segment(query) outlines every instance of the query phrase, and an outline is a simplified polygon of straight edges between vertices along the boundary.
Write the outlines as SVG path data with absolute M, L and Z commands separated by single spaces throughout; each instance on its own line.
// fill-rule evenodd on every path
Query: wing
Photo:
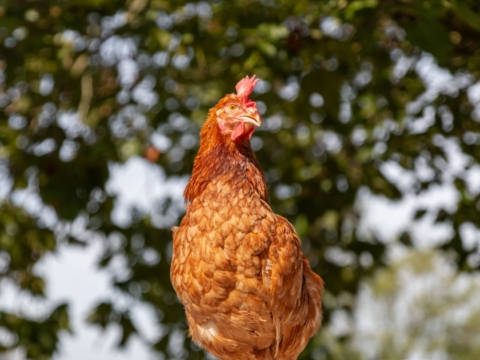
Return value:
M 274 226 L 276 219 L 267 204 L 258 197 L 247 196 L 250 188 L 238 190 L 236 195 L 228 185 L 224 183 L 212 196 L 205 193 L 191 203 L 178 230 L 173 230 L 174 234 L 171 270 L 172 283 L 181 301 L 185 307 L 192 339 L 221 359 L 271 359 L 270 352 L 275 339 L 275 329 L 269 304 L 270 296 L 262 281 L 263 264 L 269 245 L 269 235 Z M 210 187 L 221 186 L 211 182 Z
M 271 297 L 271 307 L 276 329 L 276 354 L 285 359 L 296 358 L 306 345 L 309 339 L 317 330 L 321 322 L 321 299 L 323 288 L 323 280 L 311 270 L 308 261 L 301 251 L 301 242 L 292 225 L 284 218 L 277 215 L 277 219 L 275 233 L 271 235 L 273 240 L 270 247 L 265 272 L 266 285 L 270 288 Z

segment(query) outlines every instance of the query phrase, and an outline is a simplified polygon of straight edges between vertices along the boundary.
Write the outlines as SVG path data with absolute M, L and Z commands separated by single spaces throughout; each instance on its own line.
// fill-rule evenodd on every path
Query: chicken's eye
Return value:
M 237 105 L 233 104 L 230 104 L 229 106 L 229 110 L 232 111 L 236 110 L 237 109 Z

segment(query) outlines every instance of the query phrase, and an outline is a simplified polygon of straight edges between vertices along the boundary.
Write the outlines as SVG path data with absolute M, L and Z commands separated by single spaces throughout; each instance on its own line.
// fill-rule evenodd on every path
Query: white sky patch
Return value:
M 0 201 L 1 201 L 7 197 L 10 192 L 13 185 L 13 181 L 11 177 L 7 167 L 8 163 L 6 159 L 0 157 Z M 0 150 L 2 146 L 3 145 L 0 145 Z
M 14 190 L 11 196 L 12 201 L 14 205 L 21 207 L 26 210 L 26 212 L 35 218 L 44 226 L 51 228 L 58 222 L 58 217 L 53 207 L 44 204 L 38 192 L 36 182 L 36 178 L 29 180 L 29 185 L 27 188 L 23 189 Z
M 53 76 L 50 74 L 46 74 L 41 77 L 41 78 L 39 86 L 39 91 L 41 95 L 46 96 L 50 94 L 53 91 L 55 83 Z
M 419 194 L 416 199 L 417 203 L 420 208 L 426 208 L 432 211 L 438 211 L 442 209 L 450 213 L 454 213 L 457 209 L 457 205 L 461 198 L 459 193 L 455 186 L 451 183 L 446 183 L 442 184 L 434 184 L 430 185 L 427 189 Z
M 145 214 L 151 215 L 153 224 L 159 227 L 165 227 L 172 226 L 177 220 L 179 215 L 184 211 L 183 204 L 183 191 L 188 180 L 188 177 L 171 177 L 167 180 L 164 170 L 160 167 L 151 163 L 144 159 L 139 157 L 132 157 L 124 164 L 109 164 L 111 177 L 106 185 L 106 190 L 111 194 L 115 194 L 117 197 L 115 201 L 115 207 L 112 213 L 112 219 L 117 225 L 125 227 L 129 225 L 131 220 L 130 211 L 134 208 Z M 160 214 L 156 210 L 166 197 L 171 197 L 173 201 L 173 205 L 168 214 Z
M 462 224 L 459 229 L 462 241 L 463 247 L 466 251 L 472 251 L 475 247 L 480 245 L 480 230 L 475 225 L 470 222 L 465 222 L 467 223 Z
M 362 188 L 358 195 L 356 204 L 361 216 L 361 220 L 358 229 L 359 234 L 366 239 L 370 239 L 373 235 L 378 238 L 381 242 L 388 243 L 395 241 L 408 227 L 415 214 L 416 208 L 415 196 L 410 194 L 406 196 L 401 200 L 391 200 L 382 196 L 375 196 L 366 188 Z
M 159 131 L 156 131 L 151 135 L 150 140 L 155 148 L 161 152 L 164 152 L 169 149 L 172 144 L 172 142 L 169 137 L 168 137 Z
M 426 158 L 422 156 L 415 158 L 415 171 L 417 179 L 422 182 L 428 182 L 433 180 L 435 175 L 434 171 L 429 165 Z
M 94 241 L 84 248 L 64 245 L 60 247 L 56 254 L 50 254 L 43 259 L 40 268 L 46 279 L 47 285 L 47 298 L 54 303 L 65 302 L 70 304 L 71 325 L 75 334 L 62 333 L 61 338 L 61 344 L 60 351 L 54 356 L 54 360 L 82 360 L 86 359 L 93 360 L 115 359 L 126 360 L 135 358 L 142 359 L 154 359 L 158 358 L 140 338 L 133 336 L 127 344 L 125 351 L 116 349 L 115 345 L 120 339 L 121 331 L 118 325 L 109 326 L 106 332 L 99 328 L 88 324 L 85 321 L 91 310 L 101 301 L 121 297 L 118 291 L 114 290 L 110 283 L 111 274 L 107 271 L 99 271 L 96 264 L 97 259 L 102 255 L 103 247 L 99 241 Z M 135 324 L 141 333 L 149 334 L 151 340 L 159 339 L 160 331 L 155 322 L 156 316 L 144 316 L 152 312 L 148 305 L 131 301 L 129 306 L 135 317 Z
M 380 169 L 383 175 L 402 192 L 406 193 L 411 191 L 416 182 L 416 178 L 414 172 L 405 169 L 396 162 L 392 161 L 387 161 L 381 165 Z
M 412 242 L 417 249 L 427 249 L 435 246 L 439 246 L 450 240 L 454 235 L 455 233 L 452 227 L 451 223 L 439 223 L 435 221 L 437 216 L 437 214 L 429 212 L 413 223 L 410 229 L 410 231 Z
M 460 195 L 453 184 L 433 184 L 417 195 L 413 193 L 405 193 L 401 200 L 392 200 L 386 197 L 372 194 L 369 189 L 364 188 L 359 192 L 356 205 L 361 215 L 358 231 L 361 236 L 369 240 L 372 234 L 385 243 L 394 242 L 406 230 L 411 236 L 413 244 L 420 248 L 429 248 L 440 245 L 452 238 L 454 234 L 453 229 L 450 223 L 439 223 L 435 221 L 439 210 L 444 210 L 450 213 L 456 211 Z M 419 219 L 414 219 L 417 210 L 426 210 L 425 214 Z
M 278 95 L 283 99 L 287 101 L 292 101 L 296 99 L 300 90 L 300 85 L 297 78 L 295 77 L 290 77 L 287 81 L 287 82 L 284 86 L 277 90 Z
M 408 57 L 400 50 L 397 49 L 391 52 L 391 57 L 395 64 L 392 74 L 392 82 L 397 82 L 405 76 L 409 70 L 414 70 L 425 86 L 426 90 L 406 106 L 407 114 L 412 115 L 417 114 L 430 104 L 441 94 L 453 97 L 457 97 L 460 90 L 468 88 L 472 84 L 473 78 L 468 72 L 458 72 L 453 75 L 447 69 L 440 67 L 432 55 L 424 52 L 418 60 L 414 57 Z M 415 126 L 411 129 L 414 133 L 423 132 L 432 125 L 429 115 L 424 113 L 420 125 Z
M 157 93 L 153 91 L 156 81 L 153 77 L 147 77 L 139 83 L 132 91 L 132 97 L 137 103 L 145 105 L 148 110 L 155 105 L 158 101 L 159 97 Z
M 469 169 L 464 173 L 464 178 L 466 182 L 468 190 L 474 195 L 478 195 L 480 192 L 480 166 L 479 164 L 475 164 Z
M 349 335 L 352 329 L 352 320 L 349 314 L 345 309 L 339 309 L 332 312 L 329 326 L 329 330 L 337 337 Z
M 394 272 L 389 275 L 381 270 L 383 276 L 376 277 L 376 281 L 363 283 L 358 297 L 352 331 L 356 348 L 360 350 L 365 358 L 381 358 L 382 346 L 388 346 L 391 351 L 395 351 L 406 359 L 445 359 L 449 357 L 437 356 L 444 351 L 437 349 L 443 347 L 437 343 L 453 332 L 455 327 L 462 329 L 468 322 L 472 313 L 479 311 L 478 296 L 480 296 L 480 276 L 476 274 L 457 273 L 456 267 L 445 257 L 437 253 L 428 252 L 422 253 L 417 250 L 405 248 L 398 252 L 402 254 L 393 260 Z M 442 314 L 440 318 L 432 313 L 433 309 Z M 391 288 L 387 286 L 386 280 L 394 282 Z M 416 266 L 420 260 L 425 264 L 421 267 Z M 413 330 L 415 337 L 411 336 Z
M 395 65 L 391 74 L 391 78 L 392 82 L 396 83 L 406 75 L 408 71 L 412 69 L 415 63 L 415 59 L 412 57 L 408 57 L 398 48 L 393 50 L 390 55 L 393 61 L 395 61 Z
M 467 93 L 468 98 L 472 105 L 476 105 L 480 104 L 480 82 L 478 82 L 471 86 L 468 88 Z
M 137 63 L 133 60 L 129 58 L 126 58 L 119 61 L 118 66 L 119 80 L 121 84 L 124 88 L 131 88 L 138 78 L 139 69 Z
M 16 313 L 28 318 L 39 319 L 48 314 L 53 308 L 50 299 L 46 300 L 41 298 L 32 296 L 29 294 L 24 292 L 14 283 L 9 279 L 3 279 L 0 283 L 0 310 L 3 311 Z
M 469 164 L 471 160 L 471 156 L 464 154 L 460 146 L 458 139 L 453 137 L 444 139 L 443 144 L 439 147 L 442 147 L 446 154 L 447 162 L 442 170 L 443 170 L 444 174 L 444 180 L 449 180 L 456 176 L 462 175 L 466 168 Z
M 435 122 L 435 116 L 436 112 L 434 106 L 428 106 L 423 109 L 423 117 L 415 118 L 408 115 L 405 119 L 406 125 L 411 133 L 416 134 L 425 133 Z
M 92 131 L 89 127 L 79 120 L 77 113 L 73 111 L 58 111 L 57 116 L 57 123 L 60 128 L 64 131 L 68 138 L 73 139 L 77 137 L 83 136 L 84 138 L 89 135 Z
M 123 295 L 111 285 L 112 274 L 120 275 L 128 273 L 126 262 L 119 258 L 103 271 L 99 271 L 96 264 L 103 251 L 102 240 L 95 232 L 86 230 L 87 220 L 85 214 L 78 217 L 71 223 L 59 221 L 54 210 L 43 203 L 38 193 L 37 170 L 33 168 L 28 172 L 29 184 L 26 189 L 13 191 L 10 195 L 14 204 L 23 208 L 45 226 L 54 230 L 56 234 L 67 233 L 86 243 L 85 247 L 61 244 L 55 253 L 46 255 L 34 268 L 34 272 L 44 277 L 47 284 L 46 299 L 40 300 L 27 295 L 12 283 L 7 281 L 0 282 L 0 309 L 19 313 L 32 318 L 37 318 L 51 311 L 53 307 L 63 302 L 69 302 L 72 328 L 75 334 L 61 333 L 60 349 L 53 359 L 83 360 L 126 359 L 138 358 L 143 359 L 162 359 L 160 355 L 152 351 L 149 344 L 136 335 L 132 337 L 123 351 L 114 347 L 121 337 L 121 329 L 116 325 L 110 325 L 105 333 L 99 328 L 87 324 L 85 320 L 92 308 L 101 301 L 112 299 L 116 306 L 130 309 L 132 313 L 132 320 L 144 339 L 149 342 L 155 342 L 165 334 L 165 329 L 157 323 L 153 308 Z M 183 202 L 182 193 L 188 178 L 174 178 L 167 180 L 163 170 L 141 158 L 133 158 L 125 164 L 111 164 L 111 177 L 107 187 L 118 196 L 113 214 L 120 222 L 130 218 L 129 211 L 134 206 L 151 215 L 155 226 L 172 225 L 178 221 L 178 217 L 183 211 Z M 173 198 L 173 211 L 164 216 L 156 213 L 156 202 L 168 196 Z M 9 360 L 24 360 L 25 356 L 21 351 L 8 353 Z M 8 174 L 4 173 L 3 183 L 8 181 Z M 144 261 L 155 261 L 151 256 Z
M 119 36 L 115 35 L 110 37 L 101 44 L 100 51 L 100 55 L 107 66 L 111 66 L 116 63 L 122 60 L 122 59 L 131 58 L 137 53 L 137 46 L 135 42 L 132 38 L 123 38 Z

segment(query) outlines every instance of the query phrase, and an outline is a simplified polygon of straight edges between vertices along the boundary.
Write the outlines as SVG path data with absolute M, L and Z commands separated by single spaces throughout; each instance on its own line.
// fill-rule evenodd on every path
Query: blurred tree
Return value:
M 264 116 L 264 125 L 251 140 L 270 187 L 272 207 L 295 224 L 313 267 L 326 281 L 325 319 L 328 324 L 331 309 L 351 310 L 361 280 L 385 264 L 385 243 L 358 231 L 358 215 L 354 206 L 360 190 L 395 199 L 420 192 L 442 181 L 454 184 L 460 195 L 456 208 L 430 212 L 419 208 L 418 219 L 431 214 L 441 224 L 450 224 L 454 231 L 439 246 L 453 257 L 460 271 L 476 270 L 480 262 L 477 246 L 465 246 L 461 236 L 462 224 L 479 222 L 479 188 L 469 186 L 466 171 L 477 166 L 480 159 L 480 96 L 477 81 L 480 76 L 480 4 L 473 0 L 424 1 L 416 0 L 295 1 L 249 0 L 195 2 L 154 0 L 102 1 L 0 0 L 0 277 L 35 297 L 44 298 L 44 281 L 34 270 L 35 263 L 61 243 L 84 244 L 89 238 L 73 230 L 72 221 L 82 219 L 88 232 L 103 240 L 106 251 L 98 266 L 105 267 L 118 255 L 128 260 L 129 276 L 111 278 L 122 293 L 155 306 L 166 333 L 153 347 L 168 356 L 194 359 L 204 355 L 186 339 L 183 350 L 172 356 L 167 349 L 172 336 L 186 329 L 183 310 L 175 298 L 169 279 L 170 225 L 178 221 L 178 204 L 167 200 L 158 208 L 169 220 L 158 223 L 137 210 L 132 212 L 132 223 L 126 227 L 111 220 L 115 196 L 106 191 L 110 165 L 140 155 L 164 169 L 168 177 L 188 175 L 198 146 L 198 132 L 209 108 L 244 76 L 255 74 L 262 79 L 253 96 Z M 58 347 L 58 331 L 69 329 L 68 308 L 63 304 L 41 320 L 10 313 L 0 313 L 0 328 L 10 333 L 12 341 L 1 345 L 2 349 L 24 346 L 30 358 L 49 358 Z M 89 321 L 101 327 L 117 322 L 123 330 L 120 347 L 136 332 L 128 310 L 106 302 L 93 309 Z M 336 356 L 327 340 L 311 342 L 303 356 Z M 452 147 L 464 154 L 466 161 L 458 172 L 446 170 Z M 388 169 L 412 173 L 413 179 L 405 186 Z M 19 194 L 28 194 L 38 200 L 36 208 L 21 202 Z M 143 261 L 148 250 L 158 261 Z M 410 245 L 409 234 L 401 238 Z
M 414 357 L 428 359 L 441 358 L 474 359 L 479 350 L 479 335 L 476 329 L 480 326 L 479 319 L 480 306 L 472 299 L 477 298 L 480 290 L 479 274 L 459 274 L 449 259 L 440 253 L 432 251 L 423 251 L 401 248 L 401 255 L 396 257 L 389 268 L 382 269 L 365 285 L 366 289 L 359 298 L 358 318 L 355 325 L 356 329 L 352 331 L 354 347 L 370 358 L 395 359 L 405 359 Z

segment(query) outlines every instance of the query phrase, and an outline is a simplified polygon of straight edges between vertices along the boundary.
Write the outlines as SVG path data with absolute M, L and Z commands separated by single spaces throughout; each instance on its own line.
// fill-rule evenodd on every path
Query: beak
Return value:
M 260 116 L 257 111 L 251 111 L 251 112 L 247 110 L 248 112 L 236 117 L 237 122 L 230 138 L 235 141 L 240 138 L 246 138 L 250 139 L 255 129 L 255 126 L 261 126 L 261 120 Z
M 255 114 L 247 114 L 239 116 L 238 118 L 243 120 L 245 124 L 246 123 L 250 123 L 258 127 L 261 125 L 261 118 L 259 114 L 257 113 Z

